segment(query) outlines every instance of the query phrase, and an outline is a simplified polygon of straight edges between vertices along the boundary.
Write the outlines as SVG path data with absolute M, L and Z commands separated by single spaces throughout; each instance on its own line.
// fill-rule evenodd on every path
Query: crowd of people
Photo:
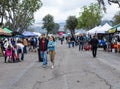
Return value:
M 73 49 L 75 45 L 78 46 L 79 51 L 86 50 L 91 50 L 92 49 L 93 58 L 94 57 L 96 57 L 97 51 L 97 47 L 99 46 L 97 46 L 99 42 L 97 38 L 95 37 L 97 36 L 93 36 L 93 38 L 90 36 L 88 36 L 81 34 L 77 36 L 68 36 L 66 37 L 66 41 L 68 45 L 69 48 L 73 47 Z
M 56 36 L 55 38 L 52 34 L 52 36 L 46 37 L 46 35 L 44 34 L 42 34 L 41 37 L 38 38 L 34 36 L 35 37 L 24 37 L 19 39 L 11 38 L 7 38 L 3 39 L 0 41 L 1 43 L 1 48 L 5 58 L 5 63 L 12 62 L 17 62 L 24 61 L 24 55 L 28 53 L 29 52 L 38 52 L 38 58 L 39 62 L 40 62 L 44 63 L 41 65 L 44 67 L 46 67 L 48 63 L 47 57 L 47 54 L 49 54 L 49 58 L 51 62 L 52 65 L 51 68 L 54 68 L 55 61 L 55 57 L 56 51 L 55 52 L 56 46 Z M 68 46 L 68 48 L 74 47 L 73 48 L 78 45 L 78 50 L 80 51 L 84 50 L 88 51 L 86 50 L 92 50 L 93 57 L 96 57 L 97 53 L 97 48 L 101 46 L 101 42 L 102 44 L 102 46 L 105 51 L 110 48 L 109 47 L 109 45 L 112 51 L 112 41 L 113 43 L 112 38 L 110 42 L 110 36 L 108 41 L 107 38 L 103 37 L 102 40 L 98 39 L 99 38 L 95 35 L 93 36 L 89 35 L 81 34 L 77 36 L 70 36 L 70 35 L 66 37 L 62 36 L 64 37 L 60 38 L 61 44 L 65 43 L 64 42 L 65 39 Z M 119 43 L 119 40 L 115 38 L 115 42 L 118 41 Z
M 103 48 L 104 51 L 112 52 L 113 48 L 115 51 L 116 52 L 120 52 L 120 37 L 118 36 L 112 36 L 114 35 L 110 36 L 111 35 L 100 36 L 96 35 L 96 34 L 92 36 L 91 35 L 81 34 L 76 36 L 74 35 L 75 36 L 70 36 L 70 35 L 66 37 L 66 41 L 68 45 L 69 48 L 73 47 L 73 49 L 75 45 L 77 45 L 79 50 L 79 51 L 86 50 L 92 50 L 93 56 L 94 57 L 96 57 L 97 50 L 98 46 L 99 48 Z
M 2 52 L 4 55 L 5 59 L 5 63 L 12 63 L 17 62 L 24 61 L 25 57 L 24 59 L 24 55 L 28 53 L 29 52 L 38 52 L 39 59 L 40 62 L 43 62 L 43 67 L 46 67 L 47 63 L 47 56 L 48 52 L 50 56 L 50 58 L 49 58 L 52 64 L 51 68 L 54 68 L 54 63 L 55 63 L 54 61 L 56 52 L 55 51 L 56 41 L 54 36 L 49 36 L 51 37 L 46 38 L 45 34 L 42 34 L 41 37 L 37 38 L 38 37 L 25 37 L 17 39 L 13 38 L 5 38 L 4 40 L 4 38 L 0 41 L 1 45 L 0 45 Z M 38 48 L 38 51 L 37 50 Z

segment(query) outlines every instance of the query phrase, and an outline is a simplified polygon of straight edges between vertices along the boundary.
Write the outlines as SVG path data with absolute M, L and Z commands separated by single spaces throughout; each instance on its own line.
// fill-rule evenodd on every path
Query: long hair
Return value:
M 54 42 L 55 42 L 55 37 L 54 36 L 50 36 L 52 37 Z

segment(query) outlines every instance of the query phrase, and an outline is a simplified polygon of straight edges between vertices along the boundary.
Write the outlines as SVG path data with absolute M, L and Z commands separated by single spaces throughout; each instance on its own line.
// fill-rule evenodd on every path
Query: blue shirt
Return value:
M 55 50 L 56 42 L 50 41 L 48 43 L 48 48 L 50 51 L 54 51 Z

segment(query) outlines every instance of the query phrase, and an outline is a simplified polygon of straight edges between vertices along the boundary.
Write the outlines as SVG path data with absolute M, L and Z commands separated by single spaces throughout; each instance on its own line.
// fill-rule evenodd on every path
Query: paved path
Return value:
M 78 47 L 73 48 L 69 48 L 65 45 L 67 44 L 61 45 L 60 46 L 59 41 L 57 45 L 57 50 L 55 68 L 53 69 L 51 69 L 51 65 L 50 60 L 47 67 L 48 68 L 42 68 L 42 63 L 37 62 L 38 60 L 37 53 L 29 53 L 24 57 L 26 58 L 25 61 L 17 63 L 9 63 L 5 64 L 3 58 L 0 58 L 0 89 L 120 89 L 120 54 L 110 53 L 104 52 L 100 50 L 98 52 L 97 58 L 93 58 L 91 54 L 91 51 L 78 51 Z

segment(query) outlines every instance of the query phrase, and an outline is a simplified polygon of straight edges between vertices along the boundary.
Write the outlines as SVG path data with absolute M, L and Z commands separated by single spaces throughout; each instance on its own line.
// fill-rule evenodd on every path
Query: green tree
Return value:
M 102 19 L 101 13 L 101 9 L 100 9 L 98 4 L 91 4 L 91 5 L 87 7 L 88 6 L 85 6 L 83 7 L 83 11 L 81 15 L 79 16 L 78 20 L 78 24 L 77 28 L 90 29 L 100 24 L 101 22 L 101 17 Z
M 34 12 L 35 12 L 42 6 L 42 2 L 39 0 L 3 0 L 2 4 L 0 1 L 0 6 L 4 6 L 1 8 L 0 9 L 0 17 L 2 17 L 1 23 L 3 23 L 3 17 L 6 21 L 5 27 L 6 26 L 13 30 L 17 30 L 19 28 L 20 30 L 19 31 L 21 32 L 34 22 Z
M 55 25 L 53 16 L 49 14 L 47 15 L 43 18 L 43 24 L 42 28 L 47 30 L 47 34 L 53 30 Z
M 3 21 L 6 17 L 7 19 L 6 15 L 6 11 L 7 7 L 10 7 L 9 2 L 9 0 L 1 0 L 0 3 L 0 17 L 1 19 L 0 24 L 3 25 Z
M 114 20 L 113 24 L 116 25 L 120 23 L 120 11 L 114 16 Z
M 59 30 L 60 27 L 58 23 L 55 23 L 54 25 L 54 29 L 49 33 L 56 34 L 57 34 Z
M 75 33 L 75 29 L 77 26 L 78 22 L 76 17 L 74 16 L 69 16 L 67 20 L 66 21 L 66 26 L 65 27 L 69 29 L 72 35 L 76 34 Z

